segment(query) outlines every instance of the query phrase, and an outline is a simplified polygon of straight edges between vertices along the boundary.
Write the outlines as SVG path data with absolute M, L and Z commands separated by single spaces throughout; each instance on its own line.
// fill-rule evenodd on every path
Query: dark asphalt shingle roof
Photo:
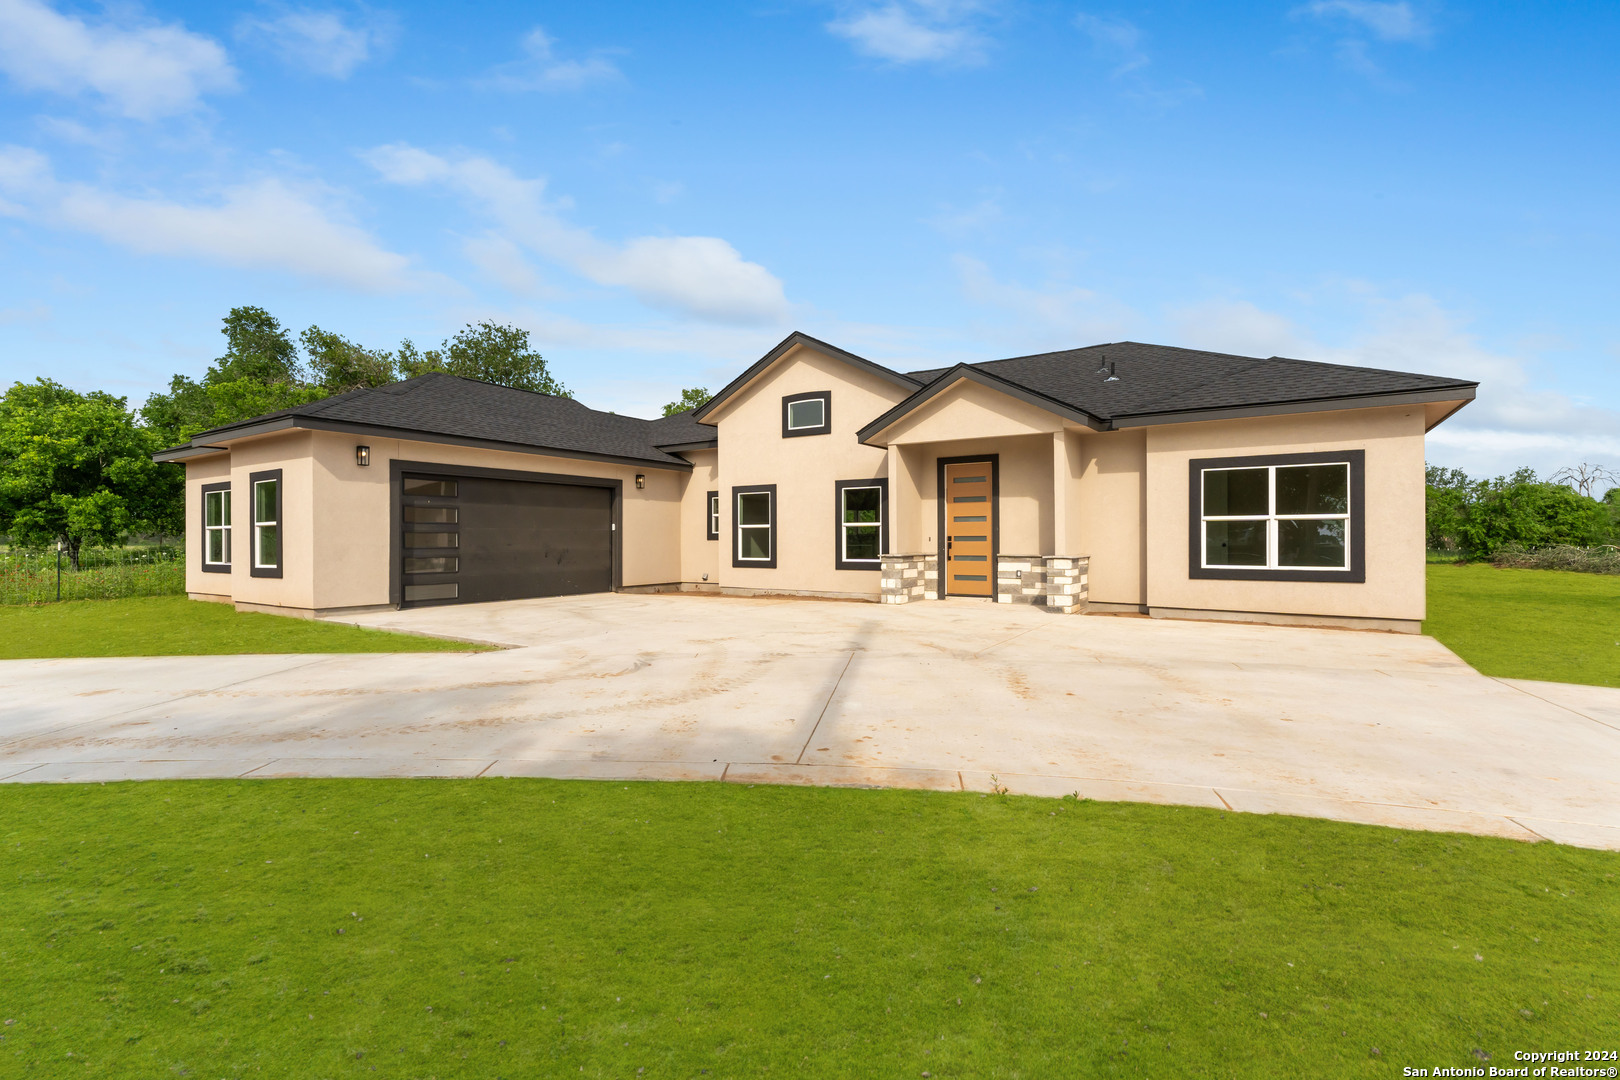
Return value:
M 1126 417 L 1208 409 L 1242 408 L 1392 393 L 1471 388 L 1476 384 L 1466 380 L 1278 357 L 1260 358 L 1131 342 L 1113 343 L 968 365 L 1107 421 Z M 951 369 L 941 368 L 907 373 L 913 378 L 929 383 Z M 1111 362 L 1117 380 L 1108 382 L 1100 369 Z
M 633 459 L 660 464 L 687 464 L 684 460 L 656 448 L 657 442 L 697 441 L 666 439 L 673 428 L 666 423 L 596 411 L 570 398 L 545 395 L 440 373 L 431 373 L 384 387 L 354 391 L 195 436 L 194 446 L 231 435 L 231 430 L 285 418 L 306 418 L 513 444 L 528 447 Z M 712 440 L 714 428 L 703 429 Z
M 652 442 L 654 446 L 665 447 L 714 442 L 719 438 L 717 428 L 713 425 L 698 423 L 693 417 L 695 410 L 689 409 L 672 415 L 647 422 L 652 430 Z

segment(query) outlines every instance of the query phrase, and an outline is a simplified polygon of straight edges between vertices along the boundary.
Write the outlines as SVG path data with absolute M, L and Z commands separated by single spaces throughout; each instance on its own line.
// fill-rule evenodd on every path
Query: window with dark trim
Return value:
M 1364 450 L 1335 452 L 1203 459 L 1190 461 L 1189 576 L 1202 579 L 1364 582 Z
M 708 491 L 706 498 L 706 540 L 718 540 L 719 536 L 720 501 L 720 491 Z
M 887 550 L 887 478 L 835 481 L 835 561 L 837 570 L 877 570 L 881 568 L 880 556 Z
M 201 567 L 204 572 L 231 573 L 231 483 L 204 484 L 201 489 L 203 508 L 203 557 Z
M 775 530 L 776 514 L 776 485 L 755 485 L 733 488 L 733 567 L 776 568 Z
M 282 469 L 251 473 L 249 477 L 250 507 L 250 574 L 255 577 L 281 577 L 283 562 L 282 526 L 283 494 L 282 488 L 283 478 Z
M 782 433 L 784 438 L 827 434 L 831 432 L 830 417 L 830 390 L 784 396 L 783 401 Z

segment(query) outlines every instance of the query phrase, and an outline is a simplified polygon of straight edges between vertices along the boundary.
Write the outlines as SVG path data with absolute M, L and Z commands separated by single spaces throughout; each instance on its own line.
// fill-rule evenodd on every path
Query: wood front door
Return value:
M 989 461 L 946 464 L 943 471 L 945 508 L 945 595 L 993 596 L 995 578 L 993 542 L 996 509 L 993 488 L 993 464 Z

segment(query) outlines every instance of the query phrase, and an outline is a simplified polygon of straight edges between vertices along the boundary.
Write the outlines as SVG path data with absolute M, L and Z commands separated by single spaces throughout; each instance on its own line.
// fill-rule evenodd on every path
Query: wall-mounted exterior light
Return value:
M 355 449 L 356 455 L 356 461 L 358 466 L 365 467 L 370 465 L 370 448 L 366 445 L 357 445 Z
M 645 474 L 636 474 L 635 479 L 635 485 L 637 489 L 644 489 L 645 485 Z

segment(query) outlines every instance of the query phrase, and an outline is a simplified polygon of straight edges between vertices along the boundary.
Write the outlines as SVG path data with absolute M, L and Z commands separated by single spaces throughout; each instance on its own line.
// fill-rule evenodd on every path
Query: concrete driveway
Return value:
M 1620 690 L 1484 678 L 1427 637 L 1115 617 L 1059 617 L 1034 609 L 962 600 L 900 607 L 804 600 L 625 594 L 388 612 L 347 621 L 514 645 L 493 653 L 46 660 L 0 662 L 0 779 L 38 782 L 217 776 L 522 776 L 701 779 L 754 783 L 855 784 L 988 791 L 997 781 L 1014 792 L 1177 803 L 1620 848 Z

